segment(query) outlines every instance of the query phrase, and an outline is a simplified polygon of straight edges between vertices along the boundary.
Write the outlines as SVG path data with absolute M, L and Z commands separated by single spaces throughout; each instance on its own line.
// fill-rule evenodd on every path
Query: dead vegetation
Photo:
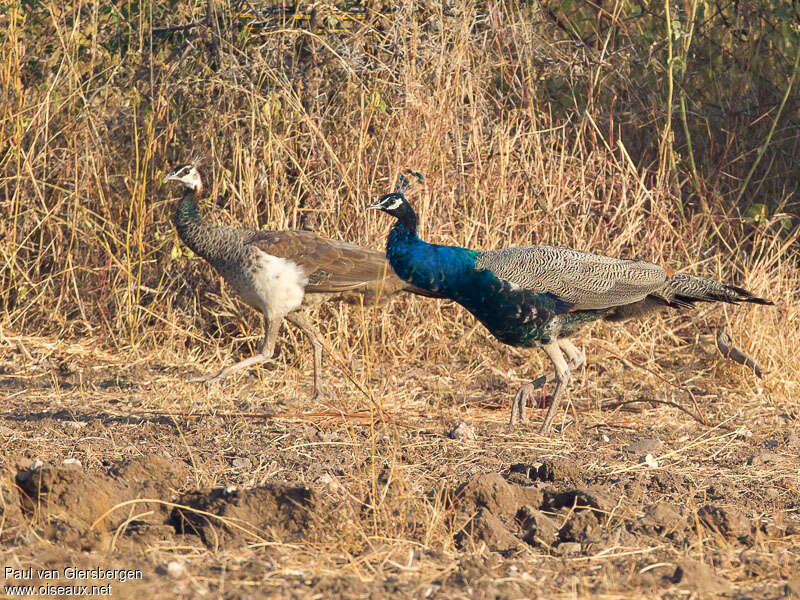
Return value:
M 665 19 L 663 6 L 499 2 L 351 7 L 320 3 L 248 16 L 252 2 L 63 3 L 12 2 L 0 9 L 0 375 L 1 414 L 0 533 L 4 565 L 142 568 L 144 580 L 121 583 L 113 597 L 493 597 L 738 595 L 769 599 L 798 590 L 798 367 L 794 347 L 800 333 L 797 309 L 797 43 L 791 26 L 744 8 L 687 2 Z M 595 325 L 580 338 L 590 362 L 571 387 L 559 435 L 539 438 L 535 426 L 506 429 L 507 407 L 516 385 L 540 375 L 547 364 L 539 354 L 503 347 L 452 304 L 401 297 L 386 309 L 341 308 L 320 313 L 329 400 L 308 403 L 308 353 L 279 351 L 277 360 L 222 385 L 189 386 L 184 379 L 254 350 L 261 327 L 210 271 L 179 244 L 169 219 L 175 198 L 159 181 L 169 166 L 196 156 L 213 176 L 204 214 L 219 222 L 269 228 L 301 228 L 374 247 L 382 247 L 389 224 L 362 209 L 408 166 L 424 173 L 427 184 L 413 191 L 425 238 L 480 248 L 537 242 L 642 258 L 724 279 L 775 301 L 777 307 L 708 307 L 621 326 Z M 733 348 L 763 369 L 763 378 L 719 355 L 715 333 L 723 328 Z M 459 422 L 468 422 L 471 435 L 446 436 Z M 278 344 L 306 344 L 288 331 Z

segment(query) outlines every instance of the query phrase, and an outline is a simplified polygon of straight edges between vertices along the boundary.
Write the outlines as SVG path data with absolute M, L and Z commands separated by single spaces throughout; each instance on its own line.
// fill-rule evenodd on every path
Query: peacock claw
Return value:
M 197 383 L 206 383 L 214 381 L 221 381 L 225 379 L 226 375 L 221 372 L 216 372 L 189 378 L 188 382 Z
M 536 397 L 536 391 L 545 385 L 547 377 L 543 375 L 529 383 L 523 384 L 519 389 L 512 403 L 509 425 L 513 427 L 526 420 L 526 409 L 529 401 L 533 407 Z
M 325 388 L 321 387 L 316 387 L 313 392 L 310 398 L 310 401 L 314 401 L 324 399 L 331 399 L 332 397 L 331 393 Z

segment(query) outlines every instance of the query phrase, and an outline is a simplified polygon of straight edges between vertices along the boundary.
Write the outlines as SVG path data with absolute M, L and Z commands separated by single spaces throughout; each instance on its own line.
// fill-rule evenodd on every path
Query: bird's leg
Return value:
M 536 390 L 540 389 L 546 382 L 546 376 L 544 375 L 531 382 L 522 385 L 519 389 L 511 405 L 511 412 L 509 424 L 514 427 L 519 421 L 525 421 L 527 417 L 526 412 L 526 407 L 529 401 L 533 405 L 535 400 Z
M 573 344 L 570 340 L 565 338 L 566 339 L 559 339 L 557 343 L 563 352 L 567 355 L 569 367 L 571 371 L 578 369 L 586 363 L 586 356 L 584 352 Z
M 286 318 L 292 323 L 302 330 L 309 340 L 312 345 L 313 351 L 313 384 L 314 390 L 311 400 L 317 399 L 320 396 L 325 394 L 320 385 L 320 380 L 322 356 L 322 346 L 319 335 L 306 316 L 306 315 L 300 312 L 289 313 Z
M 277 335 L 282 321 L 282 316 L 274 317 L 271 319 L 264 315 L 265 338 L 261 348 L 258 353 L 254 355 L 222 369 L 214 373 L 193 378 L 189 381 L 198 382 L 204 382 L 216 380 L 221 380 L 230 375 L 254 365 L 262 363 L 270 359 L 273 355 L 277 339 Z
M 551 402 L 540 430 L 541 435 L 549 432 L 556 410 L 558 406 L 559 394 L 564 386 L 568 384 L 570 377 L 570 369 L 564 357 L 558 342 L 552 342 L 542 347 L 553 363 L 555 370 L 556 385 Z
M 510 420 L 510 425 L 516 425 L 518 422 L 526 420 L 526 406 L 529 400 L 532 406 L 535 399 L 535 392 L 546 384 L 546 376 L 542 376 L 531 382 L 520 387 L 513 401 Z M 585 353 L 574 345 L 569 339 L 558 339 L 556 343 L 559 349 L 568 356 L 567 371 L 572 371 L 578 369 L 585 364 L 586 360 Z M 558 390 L 558 377 L 556 377 L 556 384 Z

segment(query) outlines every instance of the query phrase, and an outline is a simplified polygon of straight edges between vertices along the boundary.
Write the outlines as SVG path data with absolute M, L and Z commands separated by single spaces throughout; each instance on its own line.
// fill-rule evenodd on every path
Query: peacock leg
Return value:
M 541 435 L 549 432 L 559 403 L 559 395 L 562 390 L 568 383 L 570 379 L 570 369 L 564 357 L 558 342 L 552 342 L 542 347 L 552 361 L 555 371 L 556 385 L 551 402 L 540 430 Z
M 320 385 L 321 366 L 322 358 L 322 345 L 320 341 L 320 336 L 304 314 L 300 312 L 296 312 L 288 314 L 286 319 L 301 329 L 308 338 L 313 347 L 313 382 L 314 390 L 311 400 L 327 395 L 322 389 Z
M 279 329 L 282 321 L 282 317 L 270 319 L 264 316 L 265 336 L 264 342 L 259 352 L 256 354 L 227 367 L 225 367 L 214 373 L 196 377 L 189 380 L 192 382 L 205 382 L 217 380 L 221 380 L 232 374 L 254 365 L 260 364 L 270 359 L 273 355 Z
M 586 362 L 586 355 L 582 350 L 578 348 L 568 339 L 558 339 L 558 344 L 562 351 L 567 354 L 569 369 L 573 371 L 583 366 Z

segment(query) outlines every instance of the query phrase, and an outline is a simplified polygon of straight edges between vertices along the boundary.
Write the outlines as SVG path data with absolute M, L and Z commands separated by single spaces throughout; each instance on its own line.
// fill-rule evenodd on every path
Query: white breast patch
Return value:
M 269 317 L 285 315 L 299 308 L 302 304 L 307 277 L 299 266 L 290 260 L 270 255 L 260 249 L 254 248 L 257 257 L 256 264 L 252 285 L 254 294 L 259 298 L 262 311 Z

